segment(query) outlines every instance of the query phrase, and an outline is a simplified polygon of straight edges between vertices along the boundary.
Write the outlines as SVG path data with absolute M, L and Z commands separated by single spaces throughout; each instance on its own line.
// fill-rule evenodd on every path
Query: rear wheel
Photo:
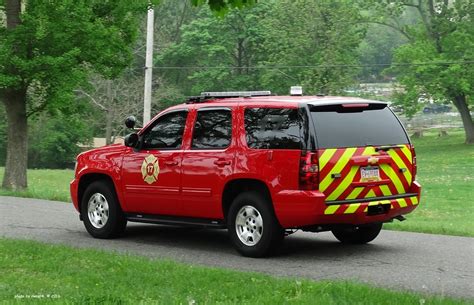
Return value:
M 106 239 L 120 236 L 124 232 L 127 221 L 118 202 L 114 189 L 110 182 L 104 181 L 102 180 L 91 183 L 85 190 L 81 205 L 81 212 L 83 221 L 86 229 L 92 237 Z
M 333 235 L 337 238 L 340 242 L 350 244 L 364 244 L 369 242 L 373 240 L 377 237 L 381 230 L 383 225 L 382 223 L 375 223 L 377 224 L 364 225 L 332 230 Z
M 235 198 L 228 212 L 228 230 L 232 241 L 238 252 L 245 256 L 254 257 L 261 257 L 271 255 L 281 242 L 284 236 L 284 231 L 279 224 L 270 205 L 271 203 L 266 200 L 259 194 L 255 192 L 247 192 L 239 195 Z

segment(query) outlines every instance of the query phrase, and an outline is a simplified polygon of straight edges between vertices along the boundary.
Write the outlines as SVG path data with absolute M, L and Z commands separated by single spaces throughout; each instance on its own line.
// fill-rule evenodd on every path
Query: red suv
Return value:
M 402 125 L 386 103 L 349 97 L 297 96 L 273 96 L 265 92 L 228 92 L 206 93 L 163 111 L 138 132 L 126 136 L 125 145 L 114 145 L 84 152 L 78 156 L 75 177 L 71 184 L 72 200 L 88 232 L 96 238 L 110 238 L 118 236 L 124 231 L 127 221 L 228 229 L 232 242 L 242 255 L 257 257 L 271 254 L 286 235 L 298 229 L 314 232 L 330 231 L 343 243 L 366 243 L 372 241 L 379 233 L 384 222 L 404 219 L 403 215 L 413 211 L 419 202 L 421 187 L 415 180 L 416 160 L 414 149 Z M 129 120 L 126 126 L 133 127 L 135 121 Z

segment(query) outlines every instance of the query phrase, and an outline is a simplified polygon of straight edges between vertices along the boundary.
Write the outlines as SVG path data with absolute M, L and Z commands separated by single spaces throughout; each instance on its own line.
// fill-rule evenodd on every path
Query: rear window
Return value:
M 298 109 L 276 108 L 247 108 L 245 111 L 245 120 L 246 138 L 248 147 L 255 149 L 301 149 L 300 123 Z
M 332 106 L 310 106 L 312 116 L 316 131 L 316 135 L 319 148 L 328 148 L 351 147 L 374 145 L 382 145 L 405 144 L 410 143 L 400 123 L 391 111 L 384 105 L 376 105 L 372 104 L 369 108 L 365 108 L 362 112 L 360 108 L 344 108 L 340 105 Z

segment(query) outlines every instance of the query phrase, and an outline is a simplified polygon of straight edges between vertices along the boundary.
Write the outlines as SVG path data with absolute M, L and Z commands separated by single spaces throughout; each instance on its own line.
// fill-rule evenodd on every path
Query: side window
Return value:
M 181 111 L 179 112 L 173 112 L 165 115 L 157 119 L 157 121 L 152 128 L 146 131 L 143 138 L 143 149 L 181 149 L 182 141 L 187 115 L 187 111 Z
M 191 149 L 220 149 L 228 147 L 231 143 L 232 131 L 232 114 L 230 110 L 224 109 L 217 110 L 204 110 L 198 111 L 194 129 Z
M 298 114 L 298 109 L 278 108 L 247 108 L 245 111 L 245 120 L 246 138 L 248 147 L 256 149 L 301 149 L 301 144 L 300 126 L 301 121 Z

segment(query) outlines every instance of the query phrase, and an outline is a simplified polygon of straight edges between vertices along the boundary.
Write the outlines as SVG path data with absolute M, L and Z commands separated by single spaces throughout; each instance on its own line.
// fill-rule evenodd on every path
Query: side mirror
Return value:
M 136 122 L 136 118 L 134 116 L 130 116 L 126 118 L 125 123 L 126 127 L 132 129 L 135 127 Z
M 132 148 L 136 147 L 139 141 L 139 137 L 137 133 L 132 133 L 128 135 L 124 138 L 124 145 L 128 147 L 132 147 Z

